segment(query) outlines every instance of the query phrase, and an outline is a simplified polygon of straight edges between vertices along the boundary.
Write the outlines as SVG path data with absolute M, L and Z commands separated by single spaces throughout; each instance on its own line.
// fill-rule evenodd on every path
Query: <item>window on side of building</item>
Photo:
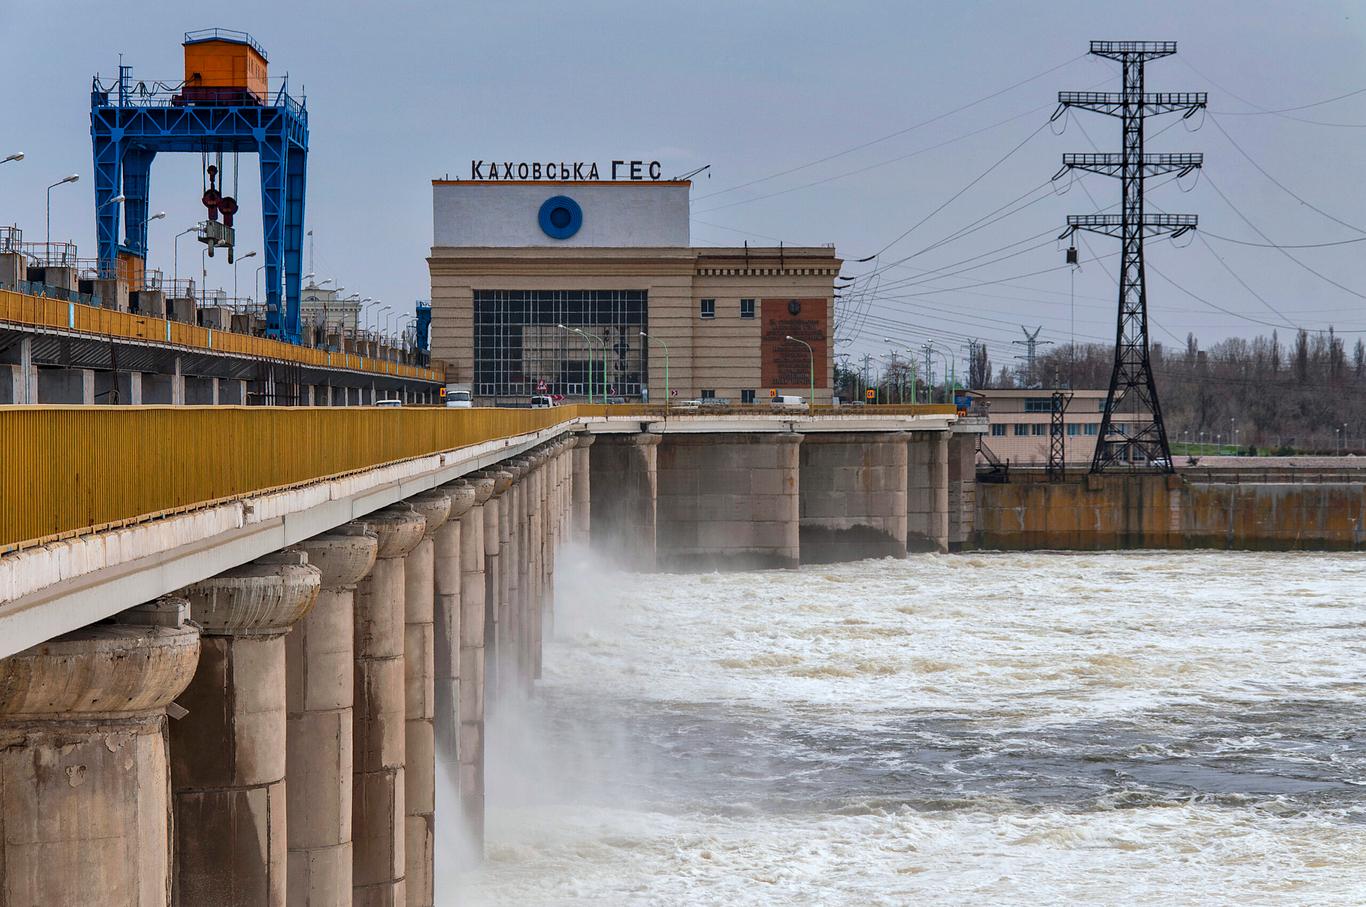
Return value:
M 716 395 L 715 389 L 700 389 L 700 399 L 715 399 Z
M 756 317 L 755 299 L 751 298 L 742 298 L 740 301 L 740 317 L 743 319 L 752 319 Z
M 1099 425 L 1098 423 L 1087 423 L 1085 426 L 1085 434 L 1089 436 L 1094 436 L 1098 435 Z
M 991 435 L 995 437 L 1006 436 L 1006 425 L 998 423 L 991 425 Z
M 1080 432 L 1081 426 L 1076 423 L 1071 423 L 1066 426 L 1066 434 L 1070 437 L 1076 437 Z
M 1048 413 L 1052 411 L 1052 401 L 1051 397 L 1027 397 L 1024 401 L 1024 411 L 1027 413 Z
M 1037 436 L 1047 435 L 1049 426 L 1043 423 L 1035 423 L 1031 425 L 1032 435 Z
M 751 389 L 741 389 L 741 404 L 751 404 L 755 403 L 755 390 Z
M 714 319 L 716 315 L 716 303 L 715 299 L 700 299 L 700 309 L 699 314 L 702 319 Z
M 1029 432 L 1029 424 L 1025 423 L 1016 423 L 1014 426 L 1014 435 L 1018 437 L 1028 436 Z

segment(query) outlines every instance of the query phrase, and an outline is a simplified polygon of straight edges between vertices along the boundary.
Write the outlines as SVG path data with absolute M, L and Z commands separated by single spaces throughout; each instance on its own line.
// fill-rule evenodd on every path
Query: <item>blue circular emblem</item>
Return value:
M 554 196 L 546 200 L 540 207 L 538 217 L 540 227 L 545 234 L 556 239 L 569 239 L 582 227 L 583 215 L 580 206 L 573 199 L 566 196 Z

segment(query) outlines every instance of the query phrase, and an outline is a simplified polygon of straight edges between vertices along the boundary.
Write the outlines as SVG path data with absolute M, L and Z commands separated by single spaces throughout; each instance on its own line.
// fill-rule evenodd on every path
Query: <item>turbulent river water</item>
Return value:
M 559 582 L 555 631 L 545 650 L 543 678 L 531 700 L 503 710 L 490 728 L 488 854 L 485 868 L 459 876 L 460 904 L 1361 904 L 1366 896 L 1366 558 L 1350 554 L 1129 552 L 934 555 L 784 571 L 684 576 L 606 574 L 571 556 Z

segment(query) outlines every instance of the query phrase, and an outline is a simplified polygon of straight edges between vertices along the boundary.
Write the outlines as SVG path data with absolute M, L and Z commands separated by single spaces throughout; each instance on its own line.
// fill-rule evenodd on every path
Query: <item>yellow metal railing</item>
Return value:
M 0 290 L 0 321 L 86 333 L 106 337 L 149 341 L 197 349 L 264 358 L 315 366 L 344 369 L 438 382 L 444 380 L 444 375 L 436 370 L 348 353 L 327 351 L 255 336 L 212 329 L 185 323 L 4 290 Z
M 575 418 L 577 407 L 546 409 L 486 409 L 452 410 L 434 408 L 152 407 L 0 406 L 0 551 L 177 511 L 547 428 Z
M 437 407 L 345 407 L 331 408 L 203 406 L 0 406 L 0 552 L 281 488 L 305 484 L 390 463 L 550 428 L 579 418 L 632 417 L 659 419 L 662 405 L 569 405 L 546 409 L 449 409 Z M 939 415 L 953 412 L 950 406 L 859 407 L 855 415 L 875 415 L 893 409 L 898 414 Z M 774 416 L 772 407 L 755 406 L 749 411 Z M 669 418 L 686 418 L 697 414 L 674 412 Z

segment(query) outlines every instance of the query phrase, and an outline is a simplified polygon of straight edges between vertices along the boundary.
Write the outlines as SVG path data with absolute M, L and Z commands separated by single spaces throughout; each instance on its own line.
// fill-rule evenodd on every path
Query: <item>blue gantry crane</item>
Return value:
M 259 154 L 267 336 L 296 343 L 300 341 L 301 258 L 308 146 L 308 118 L 305 103 L 288 95 L 287 76 L 274 87 L 269 83 L 266 51 L 247 33 L 214 28 L 184 34 L 185 76 L 181 83 L 133 81 L 130 67 L 120 64 L 117 82 L 105 86 L 97 75 L 92 81 L 91 118 L 99 270 L 102 277 L 143 272 L 147 254 L 148 199 L 152 161 L 159 152 L 197 152 L 206 157 L 242 152 Z M 225 246 L 232 261 L 232 217 L 238 209 L 237 200 L 224 194 L 226 183 L 214 184 L 219 168 L 213 166 L 203 198 L 209 217 L 199 239 L 212 249 Z M 118 196 L 122 195 L 123 239 L 120 243 Z

